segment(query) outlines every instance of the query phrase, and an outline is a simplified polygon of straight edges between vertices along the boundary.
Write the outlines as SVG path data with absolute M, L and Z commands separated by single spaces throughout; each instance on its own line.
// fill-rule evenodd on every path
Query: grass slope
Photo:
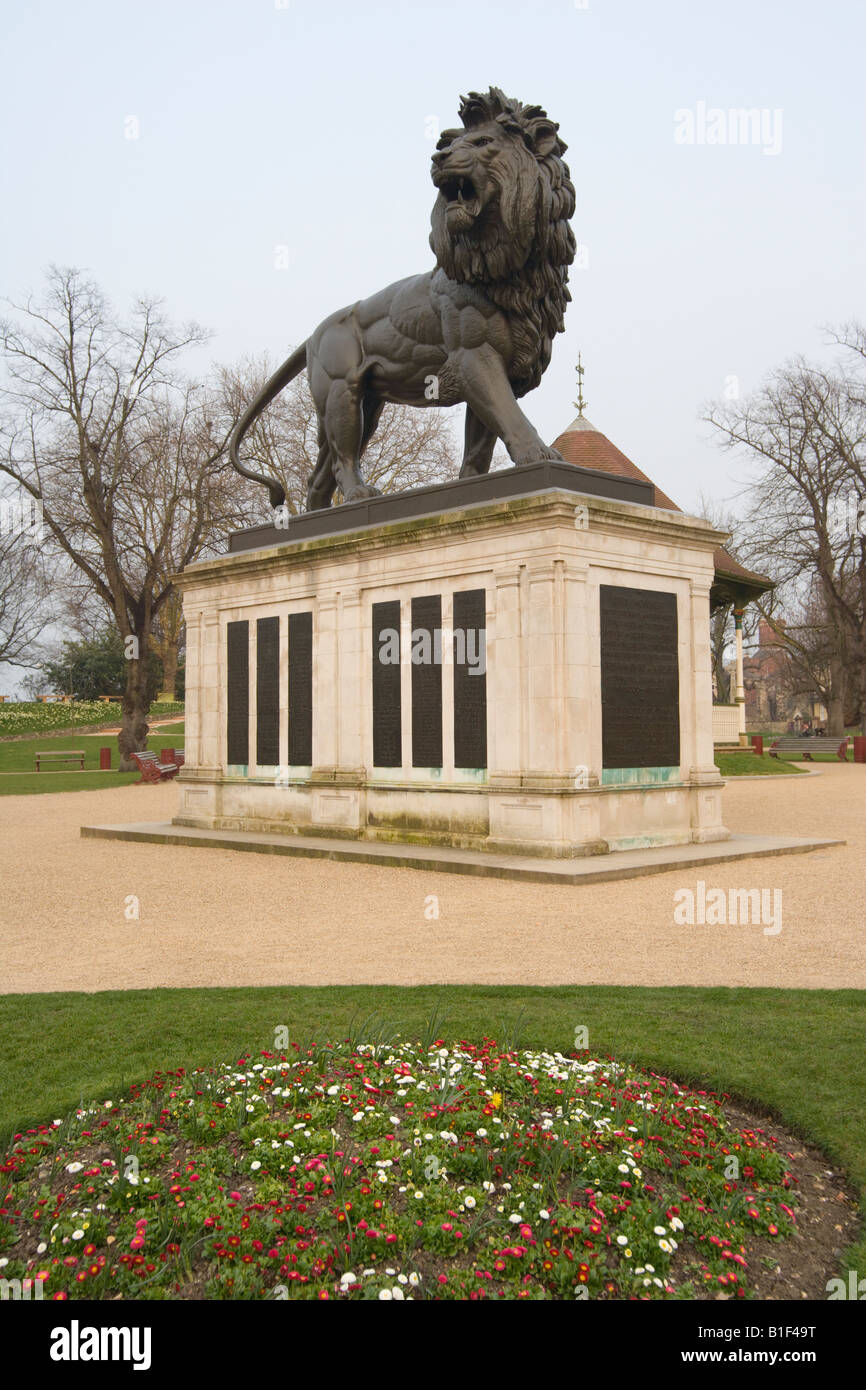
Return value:
M 118 771 L 119 753 L 117 735 L 75 733 L 50 738 L 45 736 L 0 743 L 0 795 L 13 795 L 88 790 L 122 785 L 139 780 L 139 772 L 122 773 Z M 68 764 L 52 772 L 48 763 L 39 773 L 35 772 L 35 754 L 40 751 L 60 752 L 66 750 L 80 750 L 85 752 L 85 772 L 78 771 L 75 763 Z M 185 724 L 155 725 L 148 737 L 148 747 L 159 752 L 164 748 L 184 748 Z M 99 754 L 102 747 L 110 747 L 112 771 L 99 772 Z
M 48 703 L 15 701 L 0 703 L 0 737 L 69 728 L 85 728 L 89 725 L 101 725 L 121 716 L 120 702 L 78 701 L 69 703 L 53 702 Z M 184 706 L 179 702 L 156 702 L 151 707 L 150 715 L 153 719 L 183 712 Z

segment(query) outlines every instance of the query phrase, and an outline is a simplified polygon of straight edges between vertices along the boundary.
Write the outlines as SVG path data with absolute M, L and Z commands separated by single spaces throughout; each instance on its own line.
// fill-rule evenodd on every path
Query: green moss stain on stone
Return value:
M 680 770 L 678 766 L 662 766 L 658 767 L 602 769 L 602 786 L 657 786 L 679 781 Z

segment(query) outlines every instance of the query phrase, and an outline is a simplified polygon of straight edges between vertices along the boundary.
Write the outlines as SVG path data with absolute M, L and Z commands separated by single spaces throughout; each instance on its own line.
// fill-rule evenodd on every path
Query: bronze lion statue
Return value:
M 360 462 L 386 402 L 417 406 L 466 404 L 465 445 L 460 477 L 487 473 L 497 437 L 502 439 L 514 465 L 562 457 L 543 442 L 516 402 L 537 385 L 550 362 L 553 336 L 564 329 L 568 271 L 577 247 L 569 222 L 575 208 L 575 195 L 557 126 L 539 106 L 525 106 L 492 87 L 486 95 L 471 93 L 459 106 L 463 128 L 443 131 L 432 159 L 432 180 L 437 190 L 430 239 L 437 266 L 427 273 L 407 278 L 330 315 L 271 377 L 240 419 L 230 442 L 230 460 L 241 474 L 268 487 L 273 507 L 282 507 L 286 496 L 277 482 L 249 471 L 239 463 L 238 448 L 248 428 L 279 392 L 306 367 L 318 418 L 318 459 L 307 490 L 307 511 L 328 507 L 338 487 L 346 503 L 379 494 L 361 476 Z

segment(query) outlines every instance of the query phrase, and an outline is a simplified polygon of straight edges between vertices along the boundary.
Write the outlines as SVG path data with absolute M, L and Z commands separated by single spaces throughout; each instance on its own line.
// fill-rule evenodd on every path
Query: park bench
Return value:
M 42 751 L 35 754 L 37 773 L 41 770 L 40 762 L 78 761 L 80 769 L 84 769 L 85 751 L 59 750 L 61 751 Z
M 129 755 L 137 765 L 142 774 L 142 782 L 155 783 L 176 776 L 180 768 L 177 763 L 164 763 L 159 761 L 156 752 L 133 752 Z
M 816 751 L 823 751 L 827 741 L 823 738 L 790 736 L 776 739 L 768 750 L 770 757 L 778 758 L 779 752 L 795 752 L 801 754 L 802 760 L 813 761 L 812 753 Z M 847 762 L 848 737 L 837 746 L 836 755 L 841 762 Z

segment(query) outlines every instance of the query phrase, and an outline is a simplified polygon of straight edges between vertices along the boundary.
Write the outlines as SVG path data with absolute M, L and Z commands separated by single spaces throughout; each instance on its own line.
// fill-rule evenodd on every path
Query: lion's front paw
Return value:
M 562 455 L 552 447 L 540 444 L 534 445 L 521 452 L 515 460 L 515 466 L 522 466 L 547 461 L 564 461 Z
M 344 494 L 343 501 L 347 503 L 359 501 L 377 497 L 383 495 L 380 491 L 371 485 L 363 482 L 359 482 L 351 486 L 348 491 Z

